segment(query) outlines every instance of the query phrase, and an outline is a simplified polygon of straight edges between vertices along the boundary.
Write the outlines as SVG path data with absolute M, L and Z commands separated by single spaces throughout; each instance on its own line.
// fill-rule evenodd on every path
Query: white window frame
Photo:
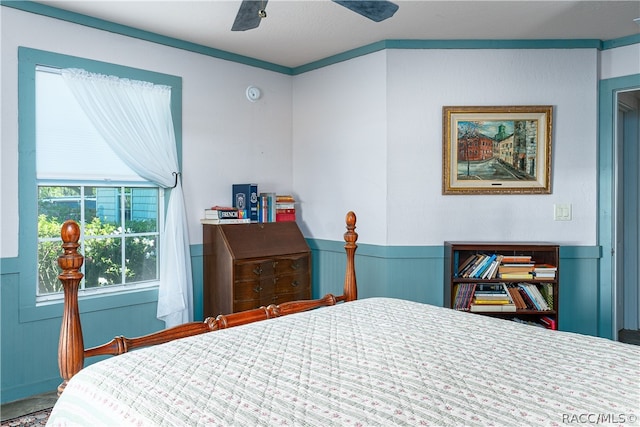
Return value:
M 148 288 L 158 287 L 160 282 L 160 265 L 161 259 L 160 242 L 164 237 L 164 211 L 165 199 L 163 189 L 151 183 L 139 182 L 127 182 L 106 184 L 89 181 L 60 181 L 38 180 L 38 187 L 45 186 L 109 187 L 118 188 L 152 188 L 158 190 L 158 216 L 157 231 L 153 233 L 120 233 L 110 237 L 116 237 L 124 239 L 138 235 L 145 236 L 152 235 L 156 236 L 156 247 L 158 252 L 156 258 L 157 279 L 153 280 L 120 283 L 103 287 L 87 288 L 83 277 L 78 292 L 79 298 L 89 296 L 126 292 Z M 63 291 L 43 294 L 39 294 L 39 284 L 36 280 L 36 306 L 63 299 Z M 77 224 L 80 226 L 79 253 L 85 255 L 85 230 L 84 225 L 86 221 L 84 208 L 81 208 L 81 217 Z M 62 243 L 61 236 L 48 238 L 38 238 L 38 243 L 45 241 L 54 241 L 59 242 L 61 247 Z M 120 209 L 120 223 L 125 224 L 124 209 Z M 86 263 L 83 263 L 81 271 L 84 275 Z M 125 193 L 121 191 L 121 198 L 125 197 Z M 125 206 L 123 199 L 120 206 Z M 126 265 L 126 261 L 123 258 L 122 263 Z M 124 249 L 120 254 L 124 257 Z

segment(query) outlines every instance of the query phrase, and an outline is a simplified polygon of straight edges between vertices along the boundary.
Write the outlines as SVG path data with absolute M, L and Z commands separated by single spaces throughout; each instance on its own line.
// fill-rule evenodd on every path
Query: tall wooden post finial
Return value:
M 84 257 L 78 253 L 80 230 L 79 226 L 72 220 L 66 220 L 61 229 L 62 246 L 64 253 L 58 257 L 58 264 L 63 271 L 58 277 L 63 286 L 65 300 L 61 328 L 58 353 L 58 361 L 60 373 L 63 380 L 62 384 L 58 387 L 58 395 L 60 395 L 70 378 L 82 369 L 84 362 L 84 346 L 78 308 L 78 287 L 84 275 L 80 272 Z
M 344 234 L 345 246 L 344 245 L 347 255 L 347 264 L 346 268 L 343 294 L 347 302 L 348 301 L 352 301 L 357 299 L 357 287 L 355 269 L 355 253 L 357 246 L 356 242 L 359 235 L 355 232 L 356 224 L 356 215 L 353 211 L 349 211 L 346 215 L 346 226 L 347 230 Z

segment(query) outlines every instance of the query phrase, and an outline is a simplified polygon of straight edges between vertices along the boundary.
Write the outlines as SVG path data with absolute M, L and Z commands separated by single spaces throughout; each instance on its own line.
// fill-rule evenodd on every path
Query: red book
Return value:
M 295 221 L 296 219 L 295 212 L 291 213 L 280 213 L 276 212 L 276 222 L 278 222 Z
M 557 330 L 557 325 L 556 320 L 548 316 L 543 316 L 539 319 L 547 328 L 548 329 Z

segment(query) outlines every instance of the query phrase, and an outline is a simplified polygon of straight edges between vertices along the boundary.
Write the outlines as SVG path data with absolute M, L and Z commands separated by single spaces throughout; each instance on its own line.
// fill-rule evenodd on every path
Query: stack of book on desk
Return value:
M 296 221 L 296 216 L 295 199 L 290 195 L 276 195 L 276 222 L 289 221 Z
M 204 217 L 201 221 L 202 224 L 230 224 L 249 223 L 251 222 L 248 211 L 232 207 L 219 206 L 215 206 L 209 209 L 205 209 L 204 213 Z

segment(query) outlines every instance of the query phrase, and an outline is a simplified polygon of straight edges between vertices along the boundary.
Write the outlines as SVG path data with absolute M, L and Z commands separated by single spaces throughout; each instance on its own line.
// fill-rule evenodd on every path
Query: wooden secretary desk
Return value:
M 311 251 L 299 228 L 295 222 L 273 222 L 269 223 L 231 224 L 214 225 L 203 223 L 203 313 L 205 317 L 231 313 L 294 300 L 311 299 Z

